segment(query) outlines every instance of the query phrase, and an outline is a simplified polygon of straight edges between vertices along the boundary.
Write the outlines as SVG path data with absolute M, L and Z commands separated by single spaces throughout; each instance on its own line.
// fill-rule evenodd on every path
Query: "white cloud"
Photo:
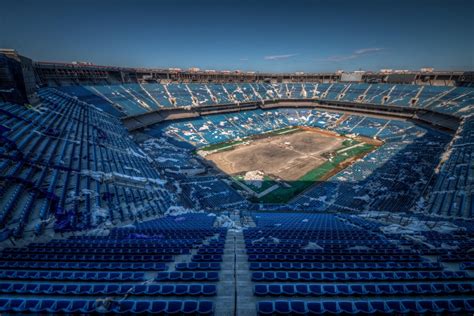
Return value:
M 291 58 L 298 55 L 299 54 L 287 54 L 283 55 L 274 55 L 264 56 L 264 60 L 279 60 Z
M 356 50 L 351 54 L 347 55 L 336 55 L 330 56 L 319 60 L 322 61 L 339 62 L 349 60 L 356 59 L 370 54 L 377 53 L 384 50 L 384 48 L 373 47 L 371 48 L 364 48 Z
M 358 55 L 362 55 L 370 53 L 378 52 L 384 50 L 384 48 L 373 47 L 371 48 L 364 48 L 356 50 L 354 53 Z

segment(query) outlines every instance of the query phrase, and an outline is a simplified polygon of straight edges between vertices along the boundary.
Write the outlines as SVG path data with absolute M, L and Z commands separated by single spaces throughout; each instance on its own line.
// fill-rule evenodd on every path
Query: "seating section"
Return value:
M 60 87 L 65 92 L 71 94 L 86 102 L 93 103 L 110 113 L 122 115 L 134 115 L 148 112 L 161 108 L 192 106 L 203 106 L 273 100 L 278 99 L 314 99 L 366 103 L 394 106 L 424 108 L 443 113 L 461 116 L 471 113 L 474 96 L 474 89 L 465 87 L 401 85 L 394 84 L 340 83 L 307 83 L 241 83 L 207 84 L 203 83 L 137 84 L 102 85 L 80 87 Z
M 230 185 L 218 177 L 208 176 L 198 176 L 196 177 L 188 177 L 180 182 L 183 193 L 200 209 L 207 210 L 213 210 L 217 208 L 221 210 L 230 210 L 242 207 L 245 208 L 247 205 L 246 200 L 233 189 L 232 189 Z
M 335 113 L 316 110 L 283 109 L 275 110 L 261 110 L 259 109 L 236 113 L 226 114 L 219 114 L 175 122 L 160 124 L 158 128 L 162 133 L 170 137 L 174 137 L 178 136 L 198 148 L 206 146 L 264 133 L 293 126 L 311 126 L 325 128 L 335 123 L 338 119 L 342 117 L 342 113 Z M 151 136 L 159 134 L 152 131 Z
M 98 236 L 94 234 L 84 234 L 64 239 L 53 239 L 45 243 L 34 242 L 24 247 L 4 248 L 0 256 L 0 313 L 111 313 L 198 314 L 213 314 L 221 263 L 212 261 L 204 261 L 205 257 L 223 253 L 224 243 L 227 233 L 226 229 L 214 227 L 215 217 L 200 213 L 188 213 L 135 223 L 111 229 L 105 234 Z M 192 261 L 199 251 L 202 261 L 196 262 Z M 179 263 L 173 263 L 179 257 Z
M 464 248 L 462 243 L 458 251 L 450 247 L 458 243 L 462 235 L 467 246 L 472 242 L 471 231 L 461 230 L 445 233 L 436 230 L 428 232 L 407 231 L 403 234 L 394 234 L 385 229 L 388 225 L 383 223 L 375 224 L 358 216 L 306 213 L 258 213 L 252 215 L 257 226 L 243 231 L 253 285 L 253 292 L 257 306 L 257 312 L 261 315 L 271 315 L 356 314 L 360 313 L 375 314 L 401 314 L 466 313 L 474 311 L 474 278 L 469 272 L 451 268 L 447 271 L 440 263 L 426 257 L 417 242 L 417 235 L 426 234 L 426 240 L 431 242 L 430 235 L 435 245 L 437 240 L 444 242 L 444 249 L 439 257 L 439 261 L 460 260 L 474 260 L 468 255 L 460 256 Z M 459 251 L 458 258 L 452 252 Z
M 42 103 L 36 108 L 7 103 L 0 103 L 0 175 L 0 217 L 1 241 L 12 236 L 19 238 L 26 232 L 43 233 L 45 229 L 59 231 L 73 231 L 93 228 L 103 224 L 143 218 L 164 213 L 174 200 L 174 196 L 165 190 L 163 177 L 154 169 L 145 153 L 131 140 L 127 131 L 120 123 L 118 119 L 93 106 L 80 101 L 54 89 L 43 89 L 39 93 Z
M 453 140 L 448 151 L 449 155 L 448 159 L 443 165 L 440 171 L 437 175 L 437 180 L 430 194 L 428 205 L 428 212 L 447 216 L 464 217 L 470 218 L 474 217 L 474 198 L 472 194 L 472 189 L 474 185 L 474 148 L 474 115 L 469 117 L 466 117 Z
M 474 226 L 467 221 L 459 221 L 464 227 L 448 233 L 437 229 L 397 233 L 386 229 L 391 225 L 375 217 L 370 220 L 358 215 L 321 213 L 247 212 L 255 226 L 233 233 L 242 234 L 249 267 L 251 295 L 247 300 L 259 315 L 301 314 L 306 315 L 331 313 L 336 314 L 431 314 L 435 313 L 462 314 L 474 312 L 474 276 L 469 272 L 474 258 L 467 250 L 473 247 L 472 236 Z M 93 313 L 134 314 L 139 313 L 162 314 L 214 314 L 220 298 L 218 291 L 222 281 L 229 281 L 221 275 L 222 265 L 228 265 L 229 261 L 224 262 L 224 249 L 228 230 L 220 227 L 216 216 L 204 213 L 190 213 L 179 210 L 172 214 L 158 219 L 138 222 L 111 229 L 100 235 L 89 233 L 43 242 L 35 242 L 23 247 L 4 248 L 0 256 L 0 313 Z M 419 219 L 429 224 L 429 215 L 418 215 Z M 156 262 L 165 257 L 165 262 Z

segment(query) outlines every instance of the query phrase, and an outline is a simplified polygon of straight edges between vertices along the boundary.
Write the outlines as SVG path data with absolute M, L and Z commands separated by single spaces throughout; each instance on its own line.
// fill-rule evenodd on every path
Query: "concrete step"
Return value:
M 248 315 L 256 315 L 256 302 L 255 298 L 253 294 L 253 285 L 251 279 L 251 274 L 249 268 L 248 255 L 247 257 L 243 233 L 238 231 L 236 238 L 235 250 L 236 270 L 237 301 L 237 315 L 245 316 Z
M 232 232 L 228 232 L 226 238 L 223 259 L 221 263 L 221 270 L 219 273 L 219 281 L 217 284 L 217 296 L 215 302 L 215 315 L 220 315 L 231 316 L 235 315 L 235 305 L 236 299 L 235 286 L 236 282 L 235 277 L 235 252 L 234 248 L 235 242 L 235 234 Z

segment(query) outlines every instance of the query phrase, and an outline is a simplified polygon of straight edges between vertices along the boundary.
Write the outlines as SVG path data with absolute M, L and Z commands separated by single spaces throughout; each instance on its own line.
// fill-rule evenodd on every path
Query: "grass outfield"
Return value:
M 375 145 L 360 143 L 361 145 L 348 149 L 341 153 L 338 153 L 331 160 L 312 170 L 296 181 L 288 183 L 291 187 L 285 188 L 281 187 L 260 198 L 259 201 L 265 203 L 285 203 L 311 186 L 317 181 L 321 181 L 325 180 L 342 169 L 341 164 L 354 157 L 363 156 L 377 148 Z M 351 142 L 345 144 L 349 145 L 341 147 L 338 151 L 339 152 L 343 149 L 348 148 L 355 144 Z

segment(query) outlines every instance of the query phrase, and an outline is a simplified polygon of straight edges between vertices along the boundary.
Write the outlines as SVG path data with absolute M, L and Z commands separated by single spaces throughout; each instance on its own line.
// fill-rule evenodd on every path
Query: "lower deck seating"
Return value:
M 244 231 L 244 235 L 258 315 L 269 315 L 374 314 L 432 314 L 436 313 L 465 314 L 474 311 L 474 275 L 467 271 L 452 267 L 448 270 L 441 264 L 424 256 L 418 244 L 402 234 L 381 233 L 384 224 L 377 225 L 358 216 L 306 213 L 260 213 L 252 215 L 257 226 Z M 426 234 L 424 239 L 437 245 L 442 243 L 437 259 L 444 262 L 467 259 L 469 255 L 453 254 L 473 246 L 470 231 L 461 230 L 447 234 L 435 232 L 413 232 L 412 234 Z M 470 267 L 464 264 L 460 268 Z
M 91 313 L 128 314 L 144 313 L 166 315 L 184 314 L 189 315 L 212 315 L 214 311 L 221 264 L 213 261 L 214 256 L 222 257 L 226 230 L 213 226 L 215 218 L 206 214 L 183 214 L 178 216 L 167 216 L 159 219 L 131 224 L 112 229 L 102 236 L 85 234 L 64 239 L 54 239 L 46 243 L 36 242 L 23 247 L 3 249 L 0 258 L 0 313 L 37 313 L 41 314 L 52 313 L 87 314 Z M 200 256 L 200 262 L 193 262 L 194 256 Z M 176 257 L 181 258 L 179 263 L 174 262 Z M 192 255 L 201 250 L 204 254 Z M 206 254 L 210 252 L 219 254 Z
M 386 230 L 387 223 L 349 214 L 288 213 L 278 212 L 258 212 L 245 216 L 249 221 L 251 217 L 256 227 L 247 227 L 241 231 L 233 229 L 233 234 L 243 234 L 249 269 L 245 277 L 249 291 L 246 298 L 243 290 L 237 293 L 244 302 L 240 308 L 250 315 L 257 315 L 384 314 L 465 314 L 474 312 L 474 277 L 468 249 L 473 248 L 472 234 L 473 228 L 464 220 L 462 229 L 446 233 L 433 230 L 396 234 Z M 114 228 L 101 236 L 85 234 L 62 239 L 54 239 L 44 243 L 36 242 L 23 247 L 5 248 L 0 257 L 0 313 L 11 314 L 37 313 L 106 314 L 219 315 L 232 309 L 232 303 L 225 307 L 228 291 L 234 290 L 228 276 L 230 271 L 228 263 L 235 261 L 224 246 L 235 238 L 227 238 L 227 229 L 219 227 L 221 218 L 203 213 L 180 213 L 176 216 L 167 216 L 157 219 Z M 425 243 L 415 242 L 422 237 L 439 251 L 425 255 Z M 123 261 L 97 261 L 104 256 L 125 256 Z M 155 262 L 157 256 L 169 256 L 168 262 Z M 141 262 L 132 262 L 135 255 L 140 256 Z M 93 255 L 96 261 L 85 261 Z M 149 254 L 139 255 L 140 249 Z

